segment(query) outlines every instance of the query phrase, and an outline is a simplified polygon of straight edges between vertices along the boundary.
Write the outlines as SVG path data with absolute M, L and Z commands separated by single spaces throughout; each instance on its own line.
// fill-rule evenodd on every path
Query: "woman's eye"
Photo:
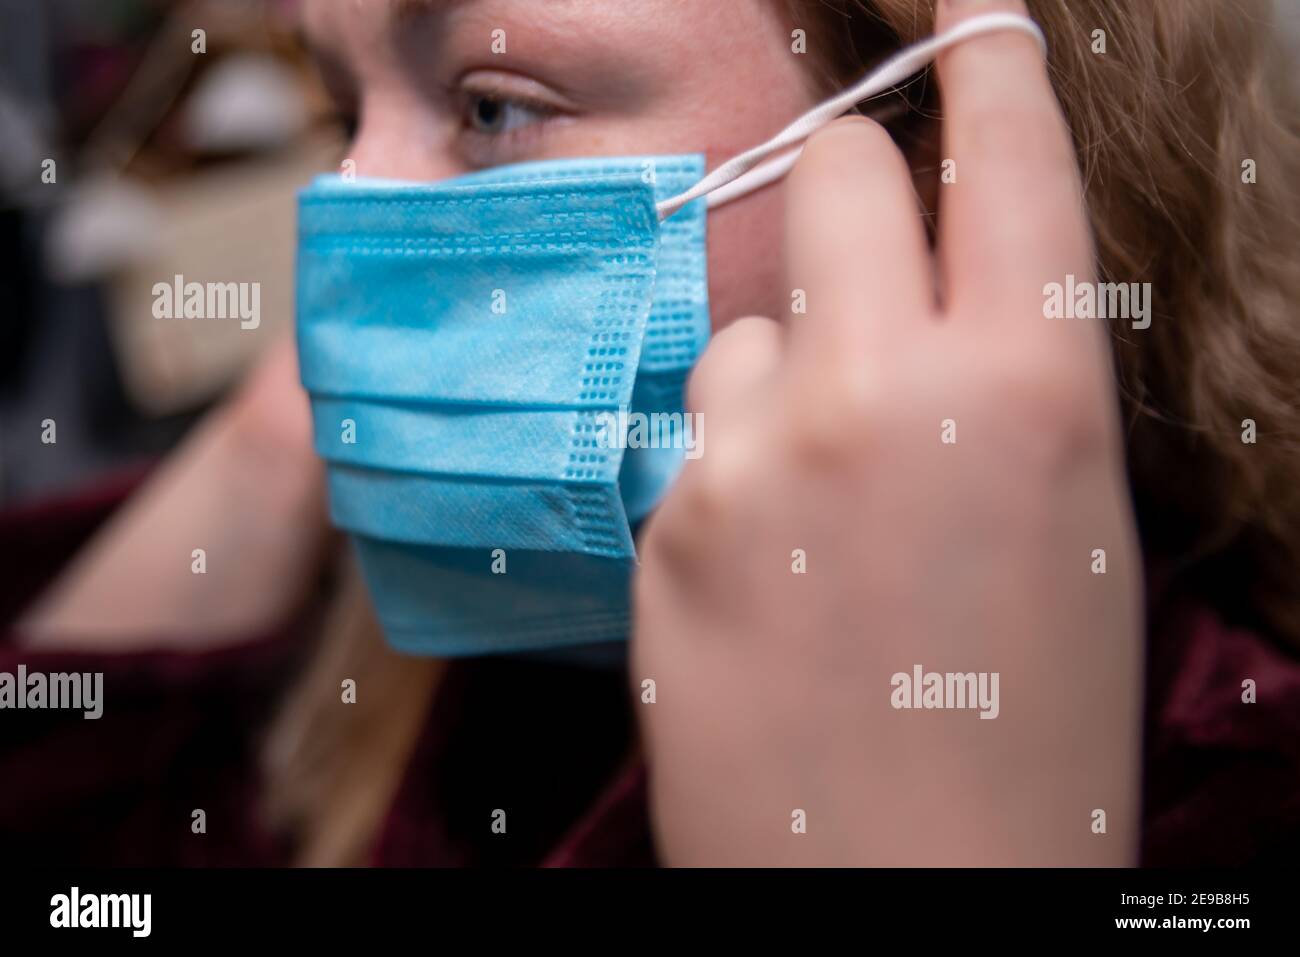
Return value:
M 548 112 L 543 108 L 496 96 L 472 94 L 468 97 L 466 123 L 472 131 L 486 135 L 499 135 L 511 132 L 545 118 Z

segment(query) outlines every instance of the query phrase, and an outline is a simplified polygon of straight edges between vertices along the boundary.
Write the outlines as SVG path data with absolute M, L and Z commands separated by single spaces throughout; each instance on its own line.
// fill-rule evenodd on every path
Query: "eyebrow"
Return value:
M 374 9 L 387 19 L 389 29 L 413 19 L 435 13 L 443 14 L 457 7 L 479 4 L 482 0 L 386 0 L 386 3 L 376 3 Z M 296 42 L 319 67 L 346 71 L 346 64 L 336 51 L 318 42 L 316 37 L 299 22 L 294 31 Z

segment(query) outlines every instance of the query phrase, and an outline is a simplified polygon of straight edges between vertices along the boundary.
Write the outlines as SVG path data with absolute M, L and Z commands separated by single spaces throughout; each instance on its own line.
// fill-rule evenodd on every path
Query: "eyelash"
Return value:
M 554 116 L 556 111 L 548 105 L 515 96 L 505 96 L 500 94 L 468 91 L 463 94 L 462 115 L 462 123 L 466 131 L 475 135 L 491 138 L 498 138 L 517 135 L 521 129 L 526 129 Z M 475 121 L 482 109 L 489 105 L 493 106 L 506 115 L 505 128 L 495 132 L 476 128 Z M 532 114 L 536 119 L 515 125 L 510 122 L 510 111 L 518 111 Z
M 470 166 L 488 167 L 512 160 L 514 156 L 535 145 L 531 141 L 543 132 L 548 122 L 563 114 L 553 105 L 514 93 L 507 94 L 494 91 L 465 89 L 452 94 L 458 116 L 458 135 L 461 141 L 461 151 Z M 475 122 L 476 113 L 486 102 L 495 104 L 506 114 L 504 128 L 494 131 L 477 128 Z M 338 107 L 333 118 L 341 127 L 349 143 L 354 141 L 360 125 L 357 111 Z M 512 120 L 511 112 L 523 112 L 530 116 L 523 122 Z

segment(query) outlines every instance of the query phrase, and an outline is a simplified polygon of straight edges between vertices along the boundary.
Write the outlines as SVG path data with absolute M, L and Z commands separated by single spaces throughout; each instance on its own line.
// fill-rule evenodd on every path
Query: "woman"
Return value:
M 320 642 L 272 718 L 262 718 L 302 647 L 281 623 L 299 622 L 326 547 L 319 479 L 292 356 L 283 348 L 99 533 L 24 618 L 14 654 L 34 670 L 106 670 L 106 699 L 137 701 L 136 749 L 75 779 L 75 801 L 110 794 L 122 811 L 69 837 L 53 776 L 29 773 L 3 828 L 84 859 L 425 863 L 1157 863 L 1258 861 L 1296 841 L 1300 604 L 1293 581 L 1300 540 L 1297 422 L 1297 131 L 1265 5 L 1042 0 L 1027 5 L 1049 40 L 1049 70 L 1032 41 L 1013 34 L 978 37 L 939 56 L 935 72 L 911 84 L 889 135 L 859 118 L 815 134 L 787 181 L 709 214 L 709 270 L 714 339 L 691 380 L 690 405 L 709 419 L 709 453 L 687 467 L 641 539 L 633 650 L 626 672 L 505 658 L 442 664 L 386 652 L 352 572 L 346 573 Z M 712 165 L 758 142 L 897 47 L 988 10 L 1024 11 L 1021 0 L 691 3 L 306 3 L 302 21 L 332 90 L 359 125 L 348 155 L 363 175 L 428 181 L 529 158 L 704 151 Z M 890 676 L 940 664 L 1001 675 L 998 719 L 909 711 Z M 1045 319 L 1045 287 L 1066 280 L 1151 283 L 1151 324 Z M 49 718 L 42 754 L 83 746 Z M 185 832 L 198 808 L 221 837 Z M 647 789 L 631 731 L 635 719 L 650 772 Z M 191 554 L 206 549 L 207 573 L 192 574 Z M 264 776 L 251 769 L 265 727 Z M 807 296 L 807 315 L 791 312 L 793 290 Z

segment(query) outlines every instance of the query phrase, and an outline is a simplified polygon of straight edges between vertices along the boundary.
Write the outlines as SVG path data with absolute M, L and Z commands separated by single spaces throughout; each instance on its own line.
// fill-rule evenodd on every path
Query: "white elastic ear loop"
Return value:
M 948 30 L 900 51 L 857 83 L 806 112 L 769 140 L 734 157 L 716 168 L 689 189 L 656 205 L 659 219 L 666 219 L 686 204 L 704 195 L 709 195 L 708 206 L 713 207 L 757 189 L 783 176 L 794 164 L 807 137 L 863 100 L 893 88 L 928 64 L 942 50 L 975 36 L 1011 29 L 1026 33 L 1037 39 L 1045 57 L 1048 48 L 1043 33 L 1033 20 L 1017 14 L 998 12 L 973 17 Z M 766 158 L 782 150 L 788 151 L 769 163 L 759 166 Z

